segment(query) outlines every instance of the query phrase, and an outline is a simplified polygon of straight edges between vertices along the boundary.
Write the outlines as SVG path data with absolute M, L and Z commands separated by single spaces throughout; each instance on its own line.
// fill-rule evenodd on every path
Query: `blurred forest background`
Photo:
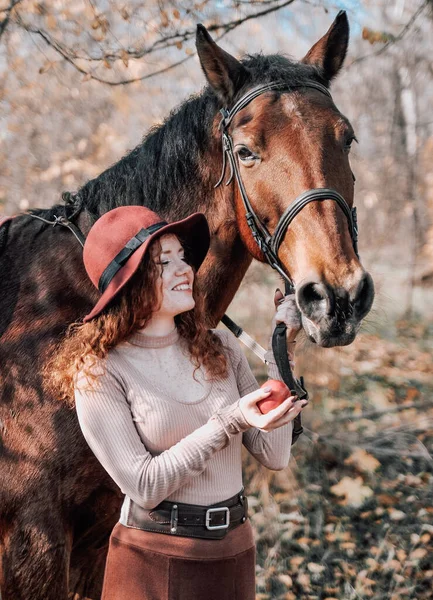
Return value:
M 384 600 L 432 598 L 433 578 L 433 339 L 433 46 L 433 0 L 279 0 L 178 0 L 74 0 L 0 0 L 0 213 L 13 214 L 31 207 L 47 207 L 58 202 L 63 191 L 74 191 L 138 144 L 148 128 L 162 121 L 172 108 L 205 85 L 194 48 L 195 25 L 202 21 L 226 50 L 239 57 L 248 52 L 282 52 L 299 59 L 325 33 L 339 9 L 347 10 L 351 28 L 351 39 L 345 67 L 331 88 L 337 105 L 353 124 L 359 143 L 352 149 L 351 164 L 357 178 L 355 196 L 359 217 L 361 258 L 376 283 L 376 302 L 356 341 L 347 348 L 321 350 L 300 339 L 297 350 L 297 370 L 304 375 L 313 400 L 304 413 L 305 433 L 294 447 L 291 468 L 275 474 L 262 469 L 244 454 L 245 476 L 258 548 L 257 599 Z M 265 265 L 252 265 L 228 313 L 261 343 L 267 344 L 277 277 Z M 248 354 L 259 380 L 265 377 L 262 366 Z

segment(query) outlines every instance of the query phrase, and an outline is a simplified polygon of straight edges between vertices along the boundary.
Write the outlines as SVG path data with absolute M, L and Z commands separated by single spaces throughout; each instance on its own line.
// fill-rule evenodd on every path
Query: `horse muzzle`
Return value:
M 343 346 L 352 343 L 360 327 L 362 320 L 370 311 L 374 298 L 374 286 L 373 281 L 369 273 L 363 271 L 361 276 L 356 286 L 351 286 L 354 291 L 350 292 L 341 287 L 335 288 L 322 282 L 311 281 L 303 283 L 296 291 L 296 300 L 302 316 L 303 327 L 309 339 L 320 346 L 325 347 Z

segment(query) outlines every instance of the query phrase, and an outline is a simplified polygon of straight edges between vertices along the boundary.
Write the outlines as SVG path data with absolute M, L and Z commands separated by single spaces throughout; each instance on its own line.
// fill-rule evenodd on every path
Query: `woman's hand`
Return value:
M 254 391 L 240 399 L 239 406 L 244 417 L 251 426 L 263 431 L 268 432 L 287 424 L 295 418 L 308 403 L 306 400 L 301 401 L 297 399 L 297 396 L 290 396 L 284 400 L 282 404 L 263 415 L 257 406 L 257 402 L 270 396 L 272 389 L 264 387 Z
M 276 312 L 272 320 L 272 334 L 277 324 L 282 322 L 286 324 L 287 328 L 287 342 L 293 342 L 299 332 L 302 328 L 301 314 L 297 306 L 294 294 L 284 296 L 281 291 L 277 289 L 274 296 L 274 303 L 276 308 Z

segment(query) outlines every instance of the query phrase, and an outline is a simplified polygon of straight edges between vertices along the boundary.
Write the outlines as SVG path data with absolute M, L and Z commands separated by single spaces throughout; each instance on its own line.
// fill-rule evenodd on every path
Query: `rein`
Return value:
M 69 229 L 73 234 L 82 247 L 84 247 L 84 243 L 86 238 L 79 228 L 73 223 L 65 217 L 61 216 L 54 216 L 54 220 L 50 221 L 32 213 L 28 212 L 23 216 L 30 216 L 54 227 L 60 225 Z

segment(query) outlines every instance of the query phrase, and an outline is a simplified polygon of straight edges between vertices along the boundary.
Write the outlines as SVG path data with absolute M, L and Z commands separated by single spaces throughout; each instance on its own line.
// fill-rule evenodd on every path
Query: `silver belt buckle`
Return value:
M 205 522 L 206 527 L 208 530 L 225 529 L 229 528 L 230 520 L 230 512 L 228 507 L 221 507 L 217 508 L 213 508 L 207 509 L 206 513 Z M 220 512 L 225 510 L 226 516 L 226 523 L 222 525 L 210 525 L 211 519 L 211 513 Z

